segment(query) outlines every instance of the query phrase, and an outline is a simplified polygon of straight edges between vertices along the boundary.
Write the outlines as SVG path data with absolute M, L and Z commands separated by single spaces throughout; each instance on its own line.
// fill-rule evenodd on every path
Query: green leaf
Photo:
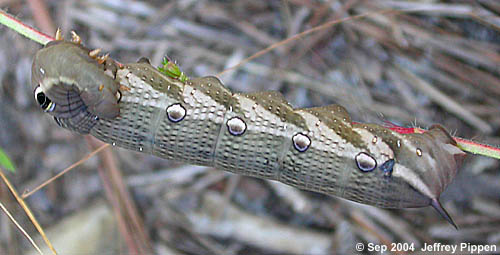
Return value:
M 0 167 L 4 168 L 9 171 L 14 172 L 15 172 L 15 168 L 14 165 L 10 159 L 0 147 Z

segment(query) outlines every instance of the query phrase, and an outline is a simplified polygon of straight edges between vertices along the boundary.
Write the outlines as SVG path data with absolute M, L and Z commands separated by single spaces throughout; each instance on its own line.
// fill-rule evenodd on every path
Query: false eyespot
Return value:
M 178 122 L 182 121 L 186 115 L 186 110 L 181 104 L 177 103 L 169 106 L 166 110 L 167 112 L 167 116 L 170 121 L 175 123 Z
M 362 171 L 364 172 L 368 172 L 372 171 L 377 167 L 377 163 L 375 159 L 372 156 L 365 152 L 360 152 L 355 156 L 355 160 L 358 168 Z
M 311 141 L 309 137 L 308 136 L 301 133 L 297 133 L 299 134 L 295 134 L 292 138 L 293 144 L 295 149 L 300 152 L 305 152 L 310 146 L 311 145 Z
M 34 97 L 35 99 L 43 110 L 46 112 L 51 112 L 54 110 L 56 105 L 46 96 L 41 87 L 42 86 L 37 86 L 35 89 L 34 93 Z
M 245 132 L 247 127 L 245 122 L 241 119 L 238 117 L 234 117 L 227 121 L 227 125 L 229 133 L 235 136 L 237 136 L 241 135 Z

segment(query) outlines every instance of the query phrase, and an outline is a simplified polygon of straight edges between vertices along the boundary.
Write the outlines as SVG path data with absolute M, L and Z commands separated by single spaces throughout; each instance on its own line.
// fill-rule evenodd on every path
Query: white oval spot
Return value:
M 186 115 L 186 111 L 184 107 L 180 104 L 178 103 L 170 105 L 166 110 L 167 112 L 167 116 L 170 121 L 175 123 L 180 121 L 183 120 Z
M 295 134 L 292 138 L 293 144 L 295 149 L 300 152 L 305 152 L 310 146 L 311 145 L 311 141 L 309 137 L 308 136 L 301 133 L 297 133 L 299 134 Z
M 377 167 L 377 163 L 375 159 L 370 155 L 369 154 L 364 152 L 359 152 L 355 157 L 355 159 L 357 166 L 361 171 L 366 172 L 372 171 Z
M 229 133 L 235 136 L 237 136 L 241 135 L 245 132 L 247 127 L 245 122 L 241 119 L 238 117 L 234 117 L 227 121 L 227 125 Z

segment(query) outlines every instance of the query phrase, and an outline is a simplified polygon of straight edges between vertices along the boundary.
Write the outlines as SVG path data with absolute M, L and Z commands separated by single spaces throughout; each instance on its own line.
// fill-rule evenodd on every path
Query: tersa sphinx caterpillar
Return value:
M 379 125 L 353 123 L 345 109 L 338 105 L 311 108 L 293 109 L 279 92 L 234 93 L 229 90 L 215 77 L 187 79 L 162 73 L 145 59 L 135 63 L 121 65 L 106 57 L 97 57 L 96 53 L 76 43 L 58 40 L 48 44 L 35 55 L 32 68 L 32 81 L 36 100 L 45 111 L 52 115 L 60 126 L 82 134 L 90 134 L 107 143 L 165 158 L 185 161 L 194 164 L 205 165 L 243 175 L 274 180 L 302 189 L 340 197 L 365 204 L 386 208 L 404 208 L 432 206 L 453 225 L 452 220 L 439 203 L 439 196 L 453 179 L 465 153 L 458 148 L 454 140 L 443 127 L 436 125 L 423 134 L 401 134 Z

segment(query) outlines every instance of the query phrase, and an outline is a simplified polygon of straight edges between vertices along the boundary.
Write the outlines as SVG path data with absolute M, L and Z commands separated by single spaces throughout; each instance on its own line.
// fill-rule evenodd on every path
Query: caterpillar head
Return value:
M 88 49 L 76 43 L 59 40 L 50 42 L 35 55 L 32 67 L 32 84 L 34 88 L 34 98 L 43 110 L 53 116 L 57 123 L 61 126 L 84 134 L 88 133 L 100 118 L 113 118 L 119 115 L 119 100 L 121 95 L 118 89 L 119 85 L 113 78 L 116 71 L 116 64 L 106 58 L 98 58 Z

